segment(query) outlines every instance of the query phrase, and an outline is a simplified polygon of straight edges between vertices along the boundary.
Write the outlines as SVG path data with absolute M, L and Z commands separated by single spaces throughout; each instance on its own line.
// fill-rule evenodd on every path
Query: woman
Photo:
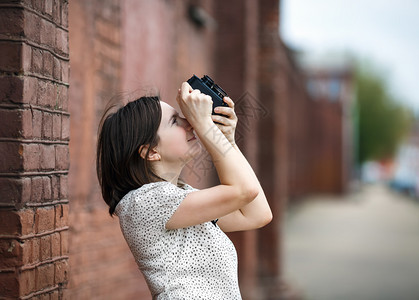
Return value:
M 235 143 L 234 134 L 237 122 L 233 101 L 227 97 L 223 99 L 230 107 L 217 107 L 216 112 L 224 116 L 212 115 L 212 98 L 193 89 L 185 81 L 178 92 L 177 101 L 185 118 L 180 117 L 176 110 L 156 97 L 144 97 L 129 103 L 112 114 L 106 113 L 103 119 L 98 140 L 97 157 L 97 169 L 103 197 L 109 207 L 109 212 L 118 216 L 123 234 L 150 289 L 153 299 L 241 299 L 237 276 L 237 256 L 234 246 L 224 232 L 254 229 L 266 225 L 272 218 L 271 211 L 255 174 Z M 179 176 L 186 163 L 201 151 L 197 137 L 212 157 L 221 184 L 201 191 L 179 181 Z

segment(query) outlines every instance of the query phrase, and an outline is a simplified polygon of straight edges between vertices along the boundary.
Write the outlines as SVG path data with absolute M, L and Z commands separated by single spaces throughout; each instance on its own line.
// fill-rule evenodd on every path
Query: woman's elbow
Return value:
M 255 225 L 255 229 L 261 228 L 267 225 L 272 221 L 273 217 L 272 212 L 270 211 L 268 212 L 259 218 L 258 222 Z
M 264 224 L 261 226 L 264 226 L 268 224 L 272 221 L 273 217 L 273 215 L 271 211 L 267 212 L 264 218 L 262 223 Z

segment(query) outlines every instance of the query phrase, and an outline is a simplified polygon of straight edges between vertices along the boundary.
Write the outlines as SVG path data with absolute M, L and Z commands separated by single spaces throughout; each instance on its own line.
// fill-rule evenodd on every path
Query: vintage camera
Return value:
M 201 79 L 194 75 L 187 81 L 193 89 L 197 89 L 201 91 L 201 93 L 211 96 L 213 104 L 212 114 L 216 114 L 214 111 L 215 107 L 220 106 L 228 107 L 228 104 L 223 101 L 223 97 L 227 97 L 227 94 L 221 87 L 214 83 L 214 82 L 208 75 L 204 75 Z

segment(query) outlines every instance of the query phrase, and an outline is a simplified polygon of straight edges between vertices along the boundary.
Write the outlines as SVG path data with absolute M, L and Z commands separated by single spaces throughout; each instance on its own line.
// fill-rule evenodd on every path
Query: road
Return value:
M 419 202 L 392 192 L 382 185 L 368 185 L 362 187 L 356 192 L 342 197 L 324 196 L 311 197 L 297 205 L 290 206 L 285 219 L 284 230 L 284 274 L 287 281 L 303 294 L 305 300 L 419 300 Z

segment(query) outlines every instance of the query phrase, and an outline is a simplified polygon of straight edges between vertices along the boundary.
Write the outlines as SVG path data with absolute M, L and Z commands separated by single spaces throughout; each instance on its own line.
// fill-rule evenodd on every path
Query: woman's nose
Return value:
M 186 131 L 189 131 L 193 128 L 192 127 L 188 121 L 184 118 L 181 118 L 182 122 L 182 126 L 184 127 Z

